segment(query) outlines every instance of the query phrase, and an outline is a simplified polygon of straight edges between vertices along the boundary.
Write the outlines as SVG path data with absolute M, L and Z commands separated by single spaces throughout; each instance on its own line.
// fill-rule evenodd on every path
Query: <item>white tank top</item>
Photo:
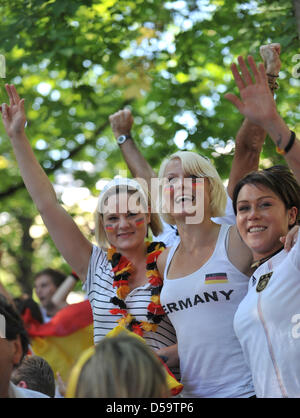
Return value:
M 233 317 L 240 302 L 247 292 L 249 278 L 238 270 L 228 259 L 226 249 L 226 239 L 230 225 L 222 225 L 219 234 L 215 249 L 209 260 L 197 271 L 184 277 L 175 279 L 168 279 L 167 274 L 171 260 L 178 246 L 179 241 L 170 249 L 167 260 L 164 275 L 164 283 L 161 295 L 161 302 L 176 331 L 177 336 L 181 375 L 184 387 L 183 396 L 188 397 L 249 397 L 254 395 L 251 375 L 248 367 L 245 362 L 241 347 L 233 329 Z

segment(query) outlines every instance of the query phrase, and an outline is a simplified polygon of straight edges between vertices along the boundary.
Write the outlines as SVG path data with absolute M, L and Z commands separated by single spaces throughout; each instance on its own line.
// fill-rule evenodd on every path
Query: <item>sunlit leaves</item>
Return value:
M 25 101 L 28 123 L 26 131 L 39 161 L 57 187 L 79 186 L 90 190 L 93 197 L 98 194 L 97 184 L 102 177 L 109 178 L 126 168 L 110 129 L 107 116 L 125 106 L 131 107 L 135 120 L 133 135 L 151 165 L 157 169 L 163 157 L 179 148 L 197 150 L 212 158 L 223 179 L 228 178 L 233 152 L 232 142 L 242 120 L 241 116 L 223 96 L 228 91 L 237 93 L 230 70 L 230 63 L 240 55 L 252 54 L 259 61 L 259 45 L 269 42 L 280 42 L 282 46 L 282 70 L 280 74 L 277 101 L 280 112 L 292 128 L 297 131 L 299 118 L 299 78 L 294 70 L 297 63 L 292 59 L 299 51 L 295 19 L 291 0 L 274 1 L 264 0 L 255 1 L 193 0 L 179 1 L 143 0 L 49 0 L 12 0 L 1 3 L 0 53 L 5 55 L 7 67 L 6 79 L 0 79 L 0 103 L 6 100 L 4 82 L 14 83 Z M 38 227 L 37 213 L 25 190 L 9 142 L 0 125 L 0 213 L 10 213 L 10 220 L 0 225 L 1 245 L 9 274 L 22 282 L 22 254 L 26 259 L 26 265 L 32 263 L 33 270 L 43 267 L 46 258 L 53 266 L 68 269 L 61 259 L 47 234 L 34 239 L 32 251 L 22 248 L 22 236 L 25 232 L 26 224 L 19 215 L 25 215 Z M 267 139 L 261 161 L 263 166 L 284 161 L 275 153 L 273 143 Z M 92 219 L 77 206 L 73 210 L 77 219 L 89 218 L 83 228 L 90 235 Z

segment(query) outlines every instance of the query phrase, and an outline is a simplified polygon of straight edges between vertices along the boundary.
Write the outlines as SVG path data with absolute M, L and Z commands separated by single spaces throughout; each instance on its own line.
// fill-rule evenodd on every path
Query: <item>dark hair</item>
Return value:
M 3 295 L 0 295 L 0 313 L 5 319 L 5 336 L 7 340 L 11 341 L 16 340 L 19 335 L 20 337 L 23 354 L 22 358 L 27 354 L 29 345 L 29 338 L 24 326 L 23 322 L 19 314 L 16 310 L 7 300 Z
M 257 186 L 261 185 L 270 189 L 281 199 L 287 210 L 295 206 L 298 210 L 297 217 L 295 224 L 298 224 L 300 219 L 300 186 L 291 171 L 285 166 L 277 165 L 266 169 L 249 173 L 236 184 L 233 194 L 233 205 L 235 216 L 237 213 L 237 200 L 239 193 L 243 186 L 250 184 Z
M 36 391 L 43 393 L 51 397 L 55 397 L 55 379 L 54 374 L 52 369 L 46 360 L 36 355 L 26 356 L 23 360 L 21 364 L 13 371 L 11 378 L 12 382 L 17 385 L 22 381 L 26 382 L 27 388 Z
M 63 283 L 66 278 L 66 275 L 57 270 L 55 270 L 51 268 L 47 268 L 45 269 L 40 271 L 34 276 L 34 280 L 36 280 L 38 278 L 43 275 L 46 275 L 50 277 L 53 283 L 57 288 Z
M 41 311 L 39 305 L 30 297 L 26 298 L 18 297 L 13 299 L 16 307 L 18 311 L 21 316 L 25 313 L 26 309 L 29 309 L 33 318 L 39 322 L 42 323 L 44 322 L 43 319 Z

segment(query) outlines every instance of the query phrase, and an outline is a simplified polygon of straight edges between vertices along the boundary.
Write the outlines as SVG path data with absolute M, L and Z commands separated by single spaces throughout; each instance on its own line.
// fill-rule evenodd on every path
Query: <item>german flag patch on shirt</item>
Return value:
M 224 283 L 228 283 L 227 273 L 213 273 L 211 274 L 206 274 L 205 277 L 205 284 L 213 284 Z

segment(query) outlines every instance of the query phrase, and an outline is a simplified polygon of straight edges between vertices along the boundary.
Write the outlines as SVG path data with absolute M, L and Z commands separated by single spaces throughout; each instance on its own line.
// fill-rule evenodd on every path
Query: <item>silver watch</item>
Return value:
M 127 139 L 131 138 L 131 135 L 129 134 L 127 135 L 122 135 L 117 138 L 117 143 L 120 145 L 124 143 Z

